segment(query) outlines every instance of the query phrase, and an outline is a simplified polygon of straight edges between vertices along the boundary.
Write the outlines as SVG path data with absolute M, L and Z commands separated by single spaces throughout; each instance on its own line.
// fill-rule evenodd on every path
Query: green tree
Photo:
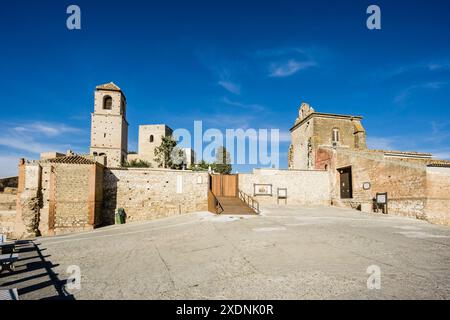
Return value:
M 172 150 L 171 155 L 171 163 L 170 168 L 172 169 L 181 170 L 186 164 L 187 160 L 186 155 L 183 149 L 180 148 L 175 146 Z
M 144 168 L 148 168 L 152 167 L 151 163 L 148 162 L 140 159 L 134 159 L 128 162 L 128 161 L 125 162 L 124 167 L 129 167 Z
M 232 171 L 232 167 L 231 163 L 230 154 L 231 153 L 227 152 L 225 147 L 222 146 L 217 149 L 216 154 L 216 158 L 215 162 L 212 167 L 213 170 L 217 173 L 226 174 L 230 174 Z
M 190 169 L 196 171 L 208 171 L 209 167 L 211 166 L 212 169 L 213 165 L 207 162 L 203 159 L 198 163 L 196 164 L 191 164 L 191 165 Z
M 172 153 L 177 144 L 177 143 L 176 139 L 175 141 L 172 136 L 168 136 L 166 137 L 162 136 L 162 141 L 160 145 L 161 146 L 156 147 L 155 150 L 155 156 L 154 160 L 158 163 L 158 167 L 163 168 L 172 168 L 173 166 L 172 157 Z

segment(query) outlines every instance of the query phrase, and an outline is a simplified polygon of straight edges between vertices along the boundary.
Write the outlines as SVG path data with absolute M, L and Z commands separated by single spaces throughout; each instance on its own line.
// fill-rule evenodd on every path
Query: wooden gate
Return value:
M 212 174 L 210 180 L 210 187 L 212 191 L 216 197 L 238 197 L 238 175 L 232 175 Z
M 339 168 L 340 180 L 340 187 L 341 199 L 350 199 L 353 197 L 352 192 L 352 174 L 351 167 L 340 169 Z

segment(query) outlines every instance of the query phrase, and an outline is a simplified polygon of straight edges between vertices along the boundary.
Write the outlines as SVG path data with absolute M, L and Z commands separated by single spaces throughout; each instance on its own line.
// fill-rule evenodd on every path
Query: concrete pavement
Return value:
M 376 214 L 367 214 L 351 210 L 329 207 L 313 208 L 267 207 L 260 216 L 215 216 L 209 213 L 196 213 L 146 222 L 107 227 L 86 233 L 37 239 L 21 257 L 16 274 L 0 274 L 0 286 L 18 288 L 22 299 L 263 299 L 450 299 L 450 228 L 404 217 Z M 66 290 L 65 281 L 69 277 L 68 267 L 79 266 L 81 273 L 81 290 Z M 367 270 L 371 265 L 381 270 L 380 289 L 368 290 L 367 283 L 369 276 Z

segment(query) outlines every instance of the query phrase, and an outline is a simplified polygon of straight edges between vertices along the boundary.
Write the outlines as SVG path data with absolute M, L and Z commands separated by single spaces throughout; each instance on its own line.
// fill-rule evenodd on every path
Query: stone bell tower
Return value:
M 94 156 L 106 156 L 106 165 L 109 167 L 120 167 L 126 160 L 128 149 L 128 123 L 126 119 L 126 98 L 122 91 L 118 86 L 112 82 L 107 84 L 97 86 L 95 91 L 94 106 L 94 111 L 91 116 L 91 139 L 90 154 Z
M 302 103 L 299 110 L 299 114 L 294 125 L 291 129 L 291 145 L 289 150 L 288 161 L 290 169 L 309 170 L 316 168 L 316 163 L 317 149 L 322 148 L 357 150 L 362 150 L 367 149 L 365 130 L 361 122 L 362 116 L 334 114 L 317 112 L 306 103 Z

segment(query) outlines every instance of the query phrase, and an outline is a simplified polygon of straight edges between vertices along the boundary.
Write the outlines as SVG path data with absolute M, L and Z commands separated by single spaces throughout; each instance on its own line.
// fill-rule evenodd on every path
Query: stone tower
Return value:
M 323 113 L 317 112 L 306 103 L 302 103 L 299 109 L 299 115 L 290 131 L 291 133 L 291 145 L 289 151 L 289 168 L 294 169 L 307 170 L 316 168 L 316 155 L 318 148 L 324 147 L 329 148 L 343 148 L 351 150 L 362 150 L 367 149 L 366 140 L 366 133 L 361 123 L 362 117 L 360 116 L 333 114 Z
M 91 139 L 90 154 L 94 156 L 106 156 L 106 165 L 110 167 L 119 167 L 126 161 L 128 145 L 128 124 L 126 118 L 126 97 L 118 86 L 111 82 L 107 84 L 97 86 L 95 91 L 94 106 L 94 111 L 91 117 Z
M 173 130 L 165 124 L 161 124 L 157 125 L 139 125 L 139 141 L 138 152 L 141 159 L 149 162 L 155 167 L 157 167 L 157 163 L 155 161 L 155 148 L 159 146 L 162 141 L 162 137 L 167 137 L 173 134 Z

